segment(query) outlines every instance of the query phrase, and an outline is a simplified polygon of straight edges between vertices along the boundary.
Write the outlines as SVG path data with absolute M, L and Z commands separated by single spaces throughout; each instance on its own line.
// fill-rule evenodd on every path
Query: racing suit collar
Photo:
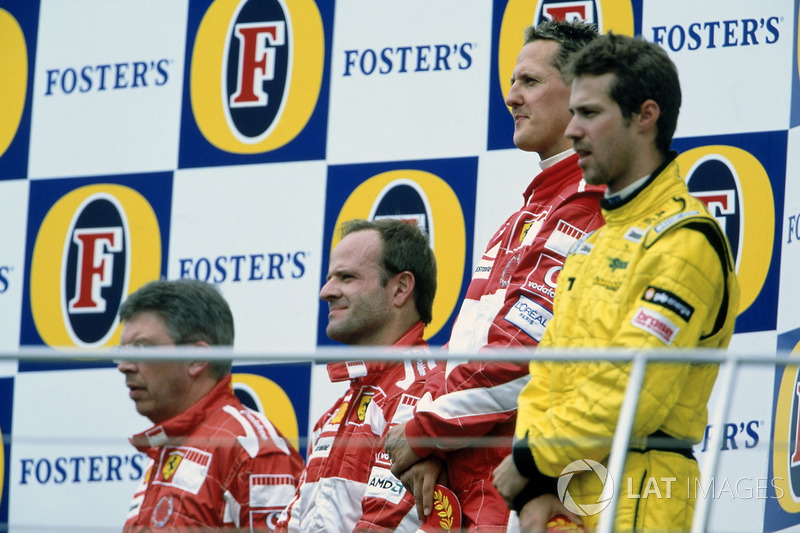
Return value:
M 147 453 L 149 449 L 179 442 L 193 431 L 202 421 L 206 419 L 209 413 L 217 409 L 221 404 L 225 404 L 231 397 L 235 397 L 231 384 L 232 376 L 228 374 L 214 386 L 208 394 L 184 412 L 131 437 L 129 440 L 133 446 L 143 453 Z
M 371 361 L 356 360 L 340 362 L 328 362 L 327 371 L 332 382 L 338 382 L 355 379 L 387 372 L 396 367 L 397 361 Z M 404 354 L 414 353 L 422 351 L 429 353 L 427 342 L 423 339 L 424 325 L 421 321 L 417 321 L 405 334 L 392 345 L 390 349 L 402 348 Z
M 644 180 L 640 180 L 641 185 L 632 192 L 626 191 L 624 195 L 615 195 L 601 199 L 601 207 L 605 210 L 611 210 L 619 208 L 627 204 L 633 200 L 659 176 L 668 166 L 672 164 L 678 155 L 678 151 L 670 151 L 665 161 L 650 174 L 648 178 Z

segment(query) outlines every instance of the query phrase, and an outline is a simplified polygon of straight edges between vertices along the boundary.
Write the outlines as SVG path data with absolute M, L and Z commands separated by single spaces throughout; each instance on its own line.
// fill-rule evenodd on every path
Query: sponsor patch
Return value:
M 589 255 L 593 249 L 594 245 L 591 243 L 585 242 L 577 244 L 579 245 L 570 252 L 577 255 Z
M 573 245 L 580 239 L 586 235 L 586 233 L 571 225 L 563 220 L 559 220 L 555 229 L 548 238 L 545 244 L 545 248 L 554 252 L 563 257 L 565 257 Z
M 293 477 L 289 475 L 254 474 L 250 476 L 250 507 L 264 507 L 281 510 L 290 502 L 294 495 L 295 489 L 295 482 Z
M 636 227 L 630 227 L 624 236 L 624 239 L 634 243 L 639 243 L 644 237 L 646 231 Z
M 553 315 L 544 307 L 536 302 L 525 296 L 521 295 L 515 305 L 506 314 L 505 319 L 519 328 L 538 342 L 542 339 L 546 327 Z
M 333 444 L 334 437 L 321 437 L 314 446 L 311 456 L 309 460 L 317 458 L 321 458 L 328 457 Z
M 628 265 L 628 261 L 624 261 L 618 258 L 609 258 L 609 265 L 608 265 L 612 272 L 614 272 L 619 269 L 626 269 Z
M 681 213 L 672 216 L 660 223 L 655 226 L 654 230 L 657 234 L 662 232 L 683 219 L 689 217 L 699 215 L 699 211 L 689 211 Z
M 688 322 L 693 314 L 694 308 L 675 294 L 668 291 L 651 286 L 649 286 L 643 294 L 642 299 L 670 310 Z
M 373 466 L 365 493 L 365 497 L 372 497 L 386 500 L 394 504 L 398 504 L 401 500 L 406 490 L 398 479 L 392 475 L 390 470 L 377 466 Z
M 488 279 L 489 275 L 491 271 L 494 260 L 484 258 L 479 261 L 473 272 L 473 279 Z
M 394 414 L 391 419 L 391 424 L 398 424 L 409 420 L 412 416 L 414 407 L 420 398 L 404 393 L 401 398 L 398 404 Z
M 366 417 L 367 409 L 374 395 L 374 391 L 365 391 L 359 400 L 357 412 L 357 418 L 359 422 L 363 422 Z
M 169 485 L 196 495 L 206 479 L 212 456 L 211 454 L 194 448 L 184 447 L 166 448 L 166 458 L 160 471 L 160 477 L 155 480 L 153 484 Z
M 640 307 L 636 312 L 631 323 L 636 327 L 653 335 L 669 346 L 677 335 L 680 329 L 666 317 L 659 313 L 646 307 Z
M 518 243 L 523 246 L 527 246 L 531 245 L 533 241 L 538 234 L 547 215 L 547 211 L 542 213 L 531 214 L 532 218 L 523 222 Z

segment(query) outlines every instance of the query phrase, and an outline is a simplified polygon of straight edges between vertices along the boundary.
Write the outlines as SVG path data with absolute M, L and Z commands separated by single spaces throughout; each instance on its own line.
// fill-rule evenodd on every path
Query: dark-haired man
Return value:
M 588 45 L 572 59 L 569 69 L 573 77 L 570 107 L 573 117 L 565 133 L 573 142 L 586 182 L 609 187 L 602 204 L 606 225 L 573 247 L 561 274 L 552 318 L 540 347 L 595 348 L 725 348 L 731 338 L 738 309 L 738 288 L 727 238 L 703 203 L 690 195 L 670 148 L 682 99 L 677 69 L 663 49 L 642 39 L 608 33 Z M 530 362 L 531 380 L 520 395 L 513 460 L 504 464 L 494 482 L 519 513 L 523 528 L 540 529 L 553 516 L 574 511 L 556 498 L 556 479 L 575 460 L 607 462 L 631 367 L 629 363 L 598 360 L 590 362 Z M 707 421 L 707 403 L 717 375 L 717 365 L 678 361 L 649 364 L 644 375 L 622 479 L 614 479 L 616 487 L 629 487 L 615 510 L 615 531 L 690 531 L 699 472 L 691 447 L 702 439 Z M 604 484 L 593 470 L 573 474 L 568 489 L 577 505 L 597 502 Z M 599 515 L 584 516 L 583 525 L 595 529 Z M 646 498 L 655 491 L 670 495 L 662 498 Z

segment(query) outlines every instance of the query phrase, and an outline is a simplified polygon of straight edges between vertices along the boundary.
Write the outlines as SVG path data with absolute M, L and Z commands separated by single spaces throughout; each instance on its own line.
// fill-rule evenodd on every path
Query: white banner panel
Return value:
M 727 533 L 739 532 L 744 533 L 763 530 L 765 501 L 771 496 L 767 488 L 772 486 L 773 480 L 769 479 L 767 466 L 772 438 L 772 409 L 775 369 L 774 365 L 743 364 L 739 367 L 727 396 L 722 396 L 722 379 L 717 379 L 708 405 L 709 421 L 703 441 L 693 448 L 702 475 L 709 459 L 712 444 L 722 431 L 722 438 L 716 471 L 712 478 L 704 478 L 692 489 L 698 500 L 698 505 L 710 505 L 708 532 Z M 734 335 L 728 350 L 740 354 L 765 354 L 776 349 L 776 336 L 774 331 Z M 713 423 L 721 402 L 726 402 L 727 413 L 720 428 Z
M 794 0 L 771 0 L 767 2 L 698 2 L 694 0 L 677 0 L 671 1 L 643 0 L 642 34 L 649 41 L 658 43 L 666 50 L 677 66 L 682 86 L 683 99 L 676 137 L 777 130 L 788 128 L 793 53 L 795 29 L 793 23 Z
M 781 260 L 780 290 L 778 294 L 778 306 L 777 329 L 781 333 L 800 327 L 800 280 L 798 276 L 798 265 L 800 265 L 800 178 L 800 127 L 789 130 L 788 137 L 785 199 L 784 204 L 784 217 Z
M 323 226 L 326 168 L 323 162 L 307 162 L 182 170 L 175 172 L 169 256 L 167 270 L 169 279 L 188 277 L 217 283 L 233 309 L 236 331 L 235 348 L 245 350 L 308 350 L 316 347 L 316 329 L 319 300 L 322 236 L 319 229 Z
M 490 29 L 491 3 L 450 0 L 431 3 L 424 0 L 398 2 L 360 0 L 337 3 L 332 48 L 330 102 L 327 161 L 334 163 L 457 157 L 474 154 L 485 148 L 490 56 L 492 50 Z
M 168 2 L 153 0 L 81 0 L 70 2 L 42 0 L 40 13 L 34 79 L 32 126 L 29 176 L 33 178 L 132 172 L 172 169 L 177 165 L 181 93 L 183 80 L 187 0 Z
M 16 376 L 14 391 L 13 442 L 10 463 L 10 502 L 9 523 L 11 531 L 119 531 L 125 520 L 129 503 L 146 465 L 146 457 L 138 452 L 126 439 L 132 435 L 149 427 L 150 422 L 136 412 L 133 402 L 129 399 L 124 376 L 115 369 L 26 372 Z

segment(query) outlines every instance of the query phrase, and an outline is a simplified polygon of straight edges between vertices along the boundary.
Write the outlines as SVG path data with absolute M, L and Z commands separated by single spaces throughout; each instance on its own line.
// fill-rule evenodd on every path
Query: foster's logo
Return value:
M 677 159 L 681 174 L 685 176 L 691 194 L 701 200 L 716 219 L 728 238 L 735 262 L 741 290 L 739 312 L 746 310 L 757 298 L 766 280 L 773 252 L 773 240 L 765 237 L 773 235 L 775 227 L 775 214 L 772 187 L 766 170 L 754 156 L 746 151 L 734 146 L 715 145 L 694 148 L 679 155 Z
M 0 122 L 0 157 L 5 153 L 15 136 L 23 113 L 27 88 L 28 64 L 27 48 L 23 31 L 16 19 L 4 9 L 0 9 L 0 34 L 3 38 L 3 53 L 0 59 L 0 114 L 3 118 Z
M 285 145 L 297 136 L 309 120 L 317 101 L 322 81 L 324 57 L 324 33 L 320 14 L 313 0 L 301 0 L 288 4 L 278 0 L 218 0 L 211 5 L 200 23 L 192 55 L 190 80 L 191 102 L 197 125 L 205 138 L 219 149 L 234 153 L 250 154 L 267 152 Z
M 772 466 L 775 483 L 775 496 L 781 508 L 785 511 L 793 514 L 800 513 L 800 375 L 797 364 L 787 364 L 784 369 L 780 384 L 775 411 L 772 458 Z M 796 344 L 790 355 L 790 360 L 796 361 L 800 348 L 800 344 Z
M 104 184 L 81 187 L 64 196 L 53 205 L 43 220 L 36 239 L 31 262 L 30 295 L 33 318 L 42 340 L 52 346 L 100 347 L 111 343 L 116 331 L 118 307 L 127 295 L 145 282 L 159 277 L 161 258 L 160 233 L 154 212 L 147 200 L 134 190 L 120 185 Z

